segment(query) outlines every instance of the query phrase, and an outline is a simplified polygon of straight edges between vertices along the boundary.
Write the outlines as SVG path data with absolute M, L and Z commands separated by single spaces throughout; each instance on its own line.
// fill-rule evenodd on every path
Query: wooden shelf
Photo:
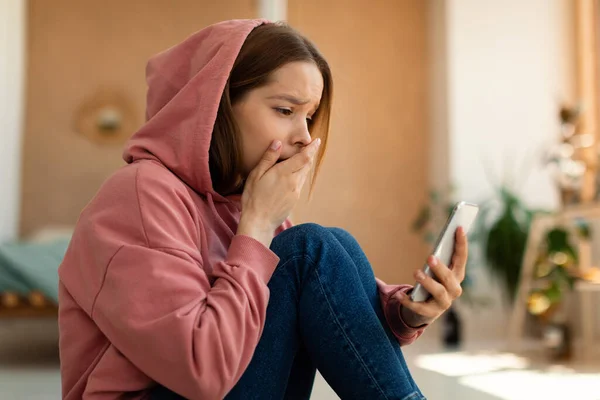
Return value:
M 523 341 L 525 320 L 527 316 L 526 305 L 530 291 L 544 286 L 544 282 L 534 280 L 533 275 L 535 268 L 536 258 L 541 244 L 544 240 L 544 233 L 556 226 L 568 226 L 571 218 L 582 218 L 589 219 L 600 218 L 600 203 L 590 203 L 566 208 L 560 212 L 552 214 L 538 214 L 534 216 L 529 233 L 521 270 L 521 277 L 516 299 L 514 303 L 508 331 L 508 339 L 511 347 L 516 351 L 522 346 Z M 577 295 L 573 297 L 578 304 L 581 316 L 579 320 L 582 346 L 583 349 L 590 349 L 594 347 L 594 321 L 598 312 L 598 305 L 594 301 L 594 292 L 600 292 L 600 282 L 579 280 L 575 284 L 574 291 Z M 591 267 L 591 243 L 587 240 L 578 240 L 579 268 L 580 273 Z M 588 358 L 589 351 L 581 352 L 581 357 Z
M 575 283 L 575 290 L 578 291 L 600 291 L 600 282 L 579 281 Z
M 580 281 L 576 281 L 574 287 L 574 291 L 600 291 L 600 282 Z M 548 281 L 543 279 L 544 278 L 540 278 L 530 283 L 530 288 L 535 290 L 539 290 L 548 288 Z
M 17 307 L 11 308 L 6 308 L 0 307 L 0 319 L 9 319 L 32 318 L 58 317 L 58 308 L 54 306 L 45 307 L 41 308 L 37 308 L 24 306 Z
M 600 203 L 596 202 L 591 202 L 589 203 L 584 203 L 571 205 L 567 205 L 559 214 L 564 219 L 584 218 L 587 219 L 600 218 Z

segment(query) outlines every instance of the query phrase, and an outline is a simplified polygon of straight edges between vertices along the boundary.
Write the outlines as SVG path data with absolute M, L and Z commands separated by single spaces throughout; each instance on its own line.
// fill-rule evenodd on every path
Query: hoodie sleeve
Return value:
M 427 325 L 416 328 L 411 327 L 406 324 L 401 315 L 400 310 L 401 304 L 396 296 L 399 291 L 407 294 L 414 288 L 410 285 L 389 285 L 379 279 L 376 279 L 380 295 L 380 299 L 386 320 L 392 331 L 398 340 L 401 346 L 409 345 L 422 335 Z
M 125 357 L 150 378 L 189 399 L 210 399 L 223 398 L 239 379 L 249 363 L 264 326 L 269 293 L 266 285 L 279 260 L 277 256 L 259 242 L 247 236 L 235 236 L 224 259 L 211 266 L 215 280 L 211 283 L 204 270 L 198 244 L 203 238 L 197 227 L 192 202 L 186 203 L 186 188 L 176 189 L 161 182 L 160 174 L 143 174 L 141 170 L 136 178 L 137 206 L 126 215 L 139 215 L 139 223 L 125 229 L 136 229 L 144 239 L 142 243 L 133 243 L 125 239 L 107 265 L 99 292 L 96 294 L 91 313 L 92 318 L 108 339 Z M 116 226 L 105 230 L 104 235 L 123 235 Z

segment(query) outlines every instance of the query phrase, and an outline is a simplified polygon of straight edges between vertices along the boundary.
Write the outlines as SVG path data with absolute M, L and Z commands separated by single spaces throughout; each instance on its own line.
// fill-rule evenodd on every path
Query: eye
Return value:
M 275 108 L 275 110 L 279 113 L 283 115 L 288 116 L 292 115 L 292 110 L 283 108 Z

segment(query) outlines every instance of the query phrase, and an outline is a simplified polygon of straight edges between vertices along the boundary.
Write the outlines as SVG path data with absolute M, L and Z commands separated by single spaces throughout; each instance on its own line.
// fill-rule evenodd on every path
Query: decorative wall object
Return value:
M 119 145 L 125 142 L 138 126 L 138 121 L 135 120 L 135 113 L 131 104 L 124 95 L 116 91 L 109 91 L 103 90 L 95 94 L 82 104 L 75 114 L 75 131 L 92 142 L 104 145 Z

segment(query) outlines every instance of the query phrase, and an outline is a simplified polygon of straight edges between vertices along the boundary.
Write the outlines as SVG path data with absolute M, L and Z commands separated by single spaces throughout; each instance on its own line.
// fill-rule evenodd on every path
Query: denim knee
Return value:
M 293 247 L 297 250 L 302 249 L 302 247 L 311 244 L 315 244 L 330 241 L 334 239 L 328 229 L 316 223 L 303 223 L 289 228 L 282 232 L 274 238 L 271 245 L 271 249 L 276 253 L 280 250 L 287 250 Z
M 339 266 L 339 263 L 326 261 L 343 251 L 343 247 L 340 242 L 329 229 L 314 223 L 305 223 L 290 228 L 284 231 L 275 237 L 270 248 L 280 259 L 280 263 L 278 269 L 284 265 L 289 265 L 290 261 L 301 259 L 305 261 L 303 266 L 309 266 L 321 269 L 325 267 L 335 266 Z M 325 261 L 324 266 L 323 264 L 321 261 Z
M 344 245 L 348 244 L 349 245 L 357 245 L 357 242 L 353 235 L 345 229 L 337 227 L 332 227 L 330 228 L 326 228 L 333 234 L 334 234 L 337 239 Z

